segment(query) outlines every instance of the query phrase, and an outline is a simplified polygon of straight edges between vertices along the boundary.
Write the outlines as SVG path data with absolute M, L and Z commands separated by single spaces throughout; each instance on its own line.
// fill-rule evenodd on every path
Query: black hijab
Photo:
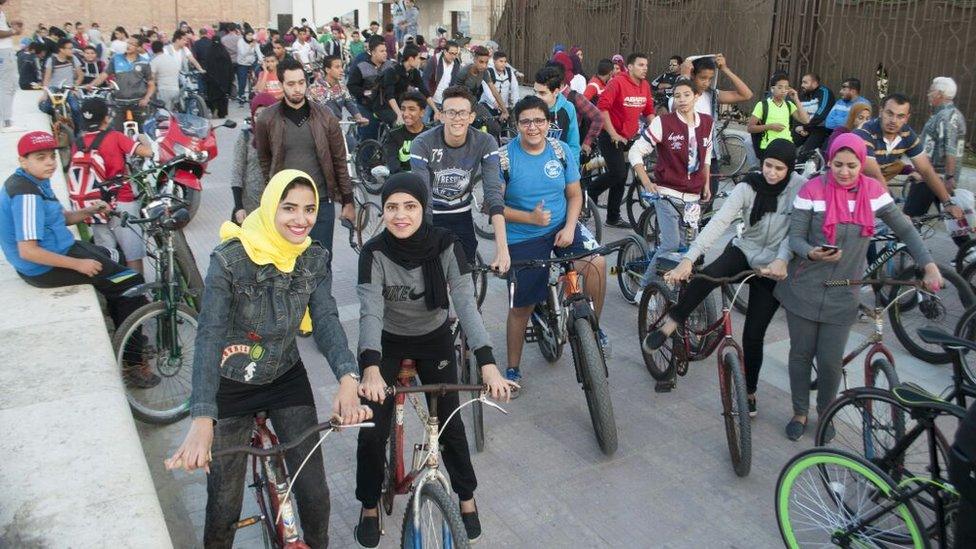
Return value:
M 449 307 L 447 284 L 441 261 L 441 253 L 456 241 L 455 235 L 446 229 L 435 227 L 423 217 L 419 229 L 408 238 L 397 238 L 387 230 L 383 230 L 382 237 L 384 251 L 390 259 L 404 268 L 413 269 L 420 265 L 425 283 L 425 304 L 428 310 L 445 309 Z M 393 193 L 406 193 L 416 198 L 425 210 L 427 205 L 427 190 L 423 181 L 418 175 L 407 172 L 400 172 L 387 179 L 382 190 L 381 198 L 383 205 Z
M 777 208 L 779 196 L 789 184 L 789 180 L 792 174 L 795 161 L 796 149 L 792 142 L 784 139 L 775 139 L 769 143 L 763 154 L 763 159 L 772 158 L 783 162 L 788 168 L 787 173 L 783 181 L 773 185 L 767 183 L 761 171 L 747 173 L 744 180 L 757 194 L 750 213 L 749 222 L 750 226 L 754 225 L 760 221 L 765 214 L 775 212 Z

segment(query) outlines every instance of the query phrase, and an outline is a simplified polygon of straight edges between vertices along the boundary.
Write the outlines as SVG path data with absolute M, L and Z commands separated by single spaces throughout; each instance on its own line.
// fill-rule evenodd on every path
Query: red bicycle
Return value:
M 265 546 L 277 549 L 311 549 L 302 540 L 298 531 L 297 508 L 290 494 L 294 483 L 308 459 L 319 447 L 331 432 L 343 429 L 374 426 L 373 422 L 367 422 L 343 426 L 334 418 L 309 428 L 293 441 L 282 445 L 268 423 L 268 417 L 264 411 L 255 415 L 255 424 L 249 445 L 228 448 L 213 452 L 212 456 L 217 457 L 237 453 L 250 454 L 253 483 L 248 485 L 254 491 L 260 514 L 242 519 L 231 526 L 236 530 L 259 524 L 263 527 Z M 296 447 L 309 437 L 323 431 L 327 431 L 294 473 L 290 476 L 284 460 L 285 452 Z
M 386 390 L 394 398 L 394 408 L 385 467 L 381 501 L 386 515 L 392 515 L 394 496 L 410 494 L 410 500 L 402 522 L 401 546 L 414 548 L 439 547 L 468 548 L 469 542 L 458 507 L 451 499 L 449 481 L 440 469 L 440 447 L 439 438 L 443 430 L 436 414 L 438 398 L 450 392 L 477 392 L 479 396 L 460 404 L 442 424 L 447 425 L 464 407 L 474 404 L 486 405 L 507 413 L 501 406 L 487 399 L 486 387 L 481 385 L 440 384 L 421 386 L 415 385 L 416 365 L 415 360 L 403 359 L 397 375 L 397 385 Z M 413 444 L 412 462 L 408 471 L 404 461 L 404 411 L 408 399 L 426 429 L 423 442 Z M 427 394 L 429 399 L 426 409 L 417 396 L 420 392 Z M 380 526 L 382 532 L 382 514 Z
M 734 340 L 731 312 L 732 306 L 739 292 L 752 277 L 760 276 L 759 271 L 751 270 L 729 277 L 716 278 L 700 273 L 692 276 L 724 286 L 734 283 L 740 284 L 733 296 L 721 291 L 723 303 L 721 317 L 710 324 L 700 319 L 693 322 L 694 314 L 672 334 L 670 340 L 652 353 L 642 352 L 647 371 L 659 382 L 659 392 L 668 392 L 676 386 L 676 374 L 683 376 L 687 373 L 689 361 L 704 360 L 717 350 L 719 386 L 728 445 L 735 473 L 741 477 L 748 476 L 751 466 L 751 426 L 748 413 L 747 391 L 743 366 L 743 348 Z M 655 278 L 644 289 L 638 316 L 638 333 L 640 341 L 663 324 L 671 307 L 676 303 L 672 292 L 660 278 Z

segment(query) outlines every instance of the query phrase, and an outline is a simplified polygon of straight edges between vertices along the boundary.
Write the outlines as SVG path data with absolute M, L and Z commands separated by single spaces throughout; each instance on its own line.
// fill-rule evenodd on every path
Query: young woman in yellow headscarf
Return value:
M 319 422 L 308 378 L 294 341 L 306 307 L 317 326 L 314 339 L 340 383 L 332 409 L 346 424 L 363 421 L 372 414 L 358 399 L 358 366 L 338 317 L 337 306 L 332 294 L 328 251 L 308 238 L 320 203 L 313 182 L 305 172 L 286 169 L 273 176 L 262 195 L 260 207 L 248 215 L 240 226 L 227 222 L 220 229 L 221 242 L 213 252 L 205 284 L 195 346 L 190 411 L 193 423 L 182 445 L 166 463 L 168 468 L 205 469 L 209 471 L 204 546 L 231 548 L 234 536 L 233 524 L 239 520 L 246 469 L 245 455 L 237 454 L 210 461 L 211 450 L 248 444 L 255 412 L 267 412 L 281 441 L 285 443 Z M 328 542 L 329 500 L 321 451 L 315 451 L 294 485 L 305 542 L 314 547 L 325 547 Z M 289 470 L 295 471 L 317 442 L 312 436 L 285 456 Z

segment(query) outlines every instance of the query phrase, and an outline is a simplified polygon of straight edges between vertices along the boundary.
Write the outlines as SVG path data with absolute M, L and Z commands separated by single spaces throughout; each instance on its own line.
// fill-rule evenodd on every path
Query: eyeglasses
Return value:
M 458 110 L 451 109 L 443 111 L 443 115 L 450 119 L 462 119 L 468 117 L 473 112 L 466 110 Z
M 539 128 L 543 127 L 547 125 L 549 121 L 545 118 L 536 118 L 532 119 L 522 119 L 518 121 L 518 125 L 523 129 L 527 129 L 534 126 Z

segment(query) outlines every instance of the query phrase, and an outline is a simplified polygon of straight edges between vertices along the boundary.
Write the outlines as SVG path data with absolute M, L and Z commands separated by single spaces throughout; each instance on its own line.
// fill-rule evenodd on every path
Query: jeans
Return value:
M 657 262 L 660 258 L 674 253 L 688 246 L 689 235 L 685 235 L 685 224 L 683 220 L 684 205 L 689 203 L 676 198 L 662 196 L 655 204 L 655 209 L 658 226 L 658 233 L 659 243 L 653 253 L 643 277 L 641 285 L 646 286 L 657 271 Z M 697 223 L 695 223 L 693 232 L 697 232 Z
M 248 83 L 248 78 L 252 69 L 251 65 L 241 65 L 236 65 L 237 89 L 237 97 L 247 99 L 247 95 L 246 91 Z
M 628 171 L 627 156 L 630 146 L 619 146 L 613 142 L 606 132 L 602 132 L 599 136 L 599 146 L 606 164 L 606 173 L 591 184 L 587 192 L 595 203 L 603 192 L 609 190 L 607 205 L 606 222 L 611 223 L 620 220 L 620 208 L 624 193 Z
M 817 359 L 817 406 L 818 414 L 824 412 L 836 395 L 841 382 L 843 353 L 851 330 L 851 325 L 843 325 L 829 324 L 806 319 L 787 310 L 787 320 L 791 346 L 789 352 L 788 365 L 794 415 L 806 416 L 808 412 L 811 375 L 813 359 Z
M 779 302 L 773 295 L 775 280 L 755 277 L 748 281 L 750 292 L 742 339 L 747 393 L 755 395 L 763 359 L 763 344 L 767 328 L 779 307 Z M 685 322 L 692 312 L 718 285 L 695 277 L 689 283 L 676 304 L 669 312 L 669 316 L 679 324 Z M 740 249 L 730 243 L 722 254 L 707 266 L 701 272 L 715 278 L 732 276 L 751 268 L 745 256 Z
M 476 260 L 478 242 L 473 223 L 473 214 L 470 210 L 465 212 L 438 214 L 433 215 L 433 226 L 447 229 L 456 236 L 457 241 L 461 244 L 468 262 L 474 264 Z
M 15 53 L 12 48 L 0 49 L 0 123 L 7 124 L 12 122 L 12 106 L 14 95 L 18 86 L 18 71 Z
M 360 141 L 367 139 L 377 139 L 379 134 L 380 120 L 374 113 L 372 109 L 360 103 L 356 103 L 363 117 L 369 120 L 369 124 L 364 126 L 360 126 L 358 131 Z
M 376 508 L 381 492 L 387 441 L 389 437 L 394 398 L 388 396 L 382 405 L 362 400 L 372 409 L 375 428 L 361 429 L 358 436 L 357 459 L 357 477 L 356 498 L 367 508 Z M 439 439 L 442 450 L 443 464 L 449 475 L 451 487 L 462 501 L 471 499 L 477 486 L 477 481 L 471 462 L 465 430 L 459 413 L 445 426 L 444 422 L 459 405 L 459 393 L 450 392 L 438 398 L 437 414 L 443 433 Z M 456 384 L 458 379 L 453 351 L 448 349 L 445 355 L 450 357 L 447 364 L 437 360 L 418 360 L 416 366 L 422 384 Z M 386 384 L 392 387 L 399 369 L 400 357 L 384 354 L 380 366 L 380 372 Z M 405 466 L 409 468 L 410 451 L 400 450 L 404 453 Z
M 216 457 L 210 464 L 211 471 L 207 478 L 207 497 L 204 539 L 204 546 L 208 548 L 232 548 L 236 531 L 230 527 L 240 519 L 248 458 L 244 453 Z M 321 447 L 311 456 L 295 482 L 293 493 L 297 505 L 305 543 L 314 548 L 327 548 L 330 508 L 330 497 L 325 473 Z M 292 441 L 304 430 L 318 423 L 315 406 L 295 406 L 268 411 L 268 416 L 281 443 Z M 239 416 L 218 420 L 214 430 L 213 450 L 248 444 L 251 436 L 254 420 L 251 416 Z M 311 436 L 298 446 L 284 455 L 289 472 L 294 473 L 317 443 L 317 437 Z
M 311 239 L 317 241 L 330 252 L 330 267 L 331 265 L 331 254 L 333 247 L 335 216 L 336 218 L 335 204 L 327 200 L 320 200 L 315 224 L 312 228 L 309 235 Z

